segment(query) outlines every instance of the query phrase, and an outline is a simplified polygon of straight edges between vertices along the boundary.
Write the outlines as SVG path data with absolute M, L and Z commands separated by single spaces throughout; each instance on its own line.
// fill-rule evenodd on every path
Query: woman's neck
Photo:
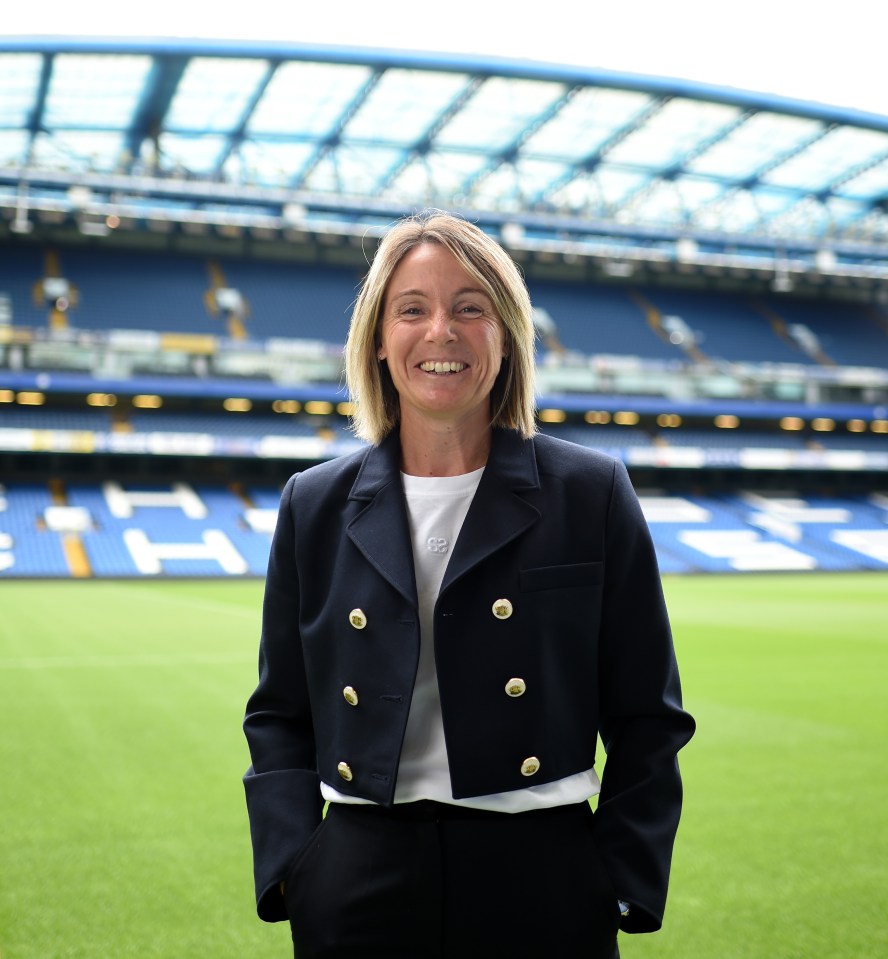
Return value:
M 491 445 L 491 430 L 488 425 L 481 429 L 462 429 L 451 426 L 444 427 L 434 424 L 413 425 L 402 421 L 400 429 L 401 453 L 401 466 L 404 473 L 417 476 L 454 476 L 472 472 L 485 466 Z

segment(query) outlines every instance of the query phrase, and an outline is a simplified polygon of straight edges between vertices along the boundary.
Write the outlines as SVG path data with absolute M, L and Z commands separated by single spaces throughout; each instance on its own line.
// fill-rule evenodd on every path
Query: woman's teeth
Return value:
M 466 368 L 467 364 L 453 361 L 437 362 L 428 361 L 420 364 L 420 369 L 426 372 L 442 374 L 459 372 Z

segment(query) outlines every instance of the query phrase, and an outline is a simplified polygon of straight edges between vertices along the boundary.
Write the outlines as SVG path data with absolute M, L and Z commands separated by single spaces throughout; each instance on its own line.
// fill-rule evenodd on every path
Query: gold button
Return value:
M 505 686 L 505 690 L 508 696 L 513 697 L 520 697 L 526 692 L 526 685 L 523 679 L 515 677 L 510 679 Z
M 353 775 L 349 765 L 344 762 L 338 762 L 338 773 L 342 779 L 348 782 L 353 779 Z
M 359 608 L 354 608 L 349 614 L 349 620 L 352 626 L 357 629 L 363 629 L 367 624 L 367 618 L 363 611 Z
M 513 607 L 511 601 L 505 598 L 500 598 L 495 601 L 492 607 L 493 615 L 497 618 L 503 620 L 507 619 L 513 614 Z
M 353 706 L 357 706 L 359 701 L 357 692 L 352 686 L 346 686 L 343 690 L 343 695 L 347 703 Z
M 531 756 L 524 760 L 521 766 L 521 774 L 526 777 L 532 776 L 538 772 L 540 767 L 540 761 L 536 756 Z

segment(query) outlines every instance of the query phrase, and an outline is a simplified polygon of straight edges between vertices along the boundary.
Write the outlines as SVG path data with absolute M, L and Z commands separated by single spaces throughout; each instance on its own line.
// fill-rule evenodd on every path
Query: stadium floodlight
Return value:
M 70 208 L 75 211 L 86 209 L 92 202 L 93 198 L 93 192 L 89 187 L 75 184 L 69 187 L 67 193 Z
M 15 233 L 20 234 L 29 234 L 33 229 L 33 223 L 27 218 L 27 214 L 23 212 L 21 213 L 17 212 L 16 217 L 10 225 L 10 230 Z
M 835 252 L 829 249 L 821 249 L 816 251 L 814 259 L 817 271 L 822 275 L 829 275 L 835 271 L 837 264 L 837 258 Z
M 23 181 L 19 183 L 16 199 L 15 214 L 14 219 L 10 226 L 10 230 L 15 233 L 22 234 L 29 234 L 33 229 L 33 225 L 28 218 L 27 184 Z
M 509 247 L 519 246 L 525 238 L 525 229 L 522 224 L 514 222 L 508 222 L 503 224 L 500 232 L 503 243 Z
M 607 260 L 604 264 L 604 272 L 610 276 L 622 278 L 628 278 L 633 274 L 634 270 L 633 264 L 629 262 L 620 260 Z
M 699 251 L 699 247 L 697 241 L 690 237 L 679 237 L 676 242 L 676 258 L 681 263 L 693 263 L 697 257 Z
M 290 227 L 300 227 L 306 225 L 307 215 L 307 209 L 303 204 L 290 202 L 284 205 L 282 211 L 282 220 L 285 226 Z
M 778 273 L 772 282 L 772 288 L 775 292 L 786 293 L 791 292 L 794 288 L 792 280 L 785 273 L 781 274 Z

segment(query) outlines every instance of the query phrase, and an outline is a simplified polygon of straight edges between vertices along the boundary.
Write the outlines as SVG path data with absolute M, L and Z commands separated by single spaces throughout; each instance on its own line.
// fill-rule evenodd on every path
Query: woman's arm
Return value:
M 244 778 L 253 850 L 254 870 L 258 915 L 267 922 L 287 919 L 280 886 L 289 866 L 320 821 L 322 809 L 313 730 L 299 628 L 299 583 L 295 547 L 292 501 L 297 477 L 292 477 L 284 489 L 268 565 L 259 656 L 259 682 L 247 705 L 244 727 L 252 762 Z
M 676 754 L 692 737 L 695 725 L 691 716 L 682 709 L 680 682 L 654 548 L 643 514 L 623 464 L 617 461 L 607 525 L 604 600 L 601 629 L 600 678 L 600 732 L 607 755 L 596 817 L 596 837 L 618 894 L 631 905 L 620 925 L 628 932 L 655 931 L 662 923 L 674 839 L 681 811 L 682 789 Z

